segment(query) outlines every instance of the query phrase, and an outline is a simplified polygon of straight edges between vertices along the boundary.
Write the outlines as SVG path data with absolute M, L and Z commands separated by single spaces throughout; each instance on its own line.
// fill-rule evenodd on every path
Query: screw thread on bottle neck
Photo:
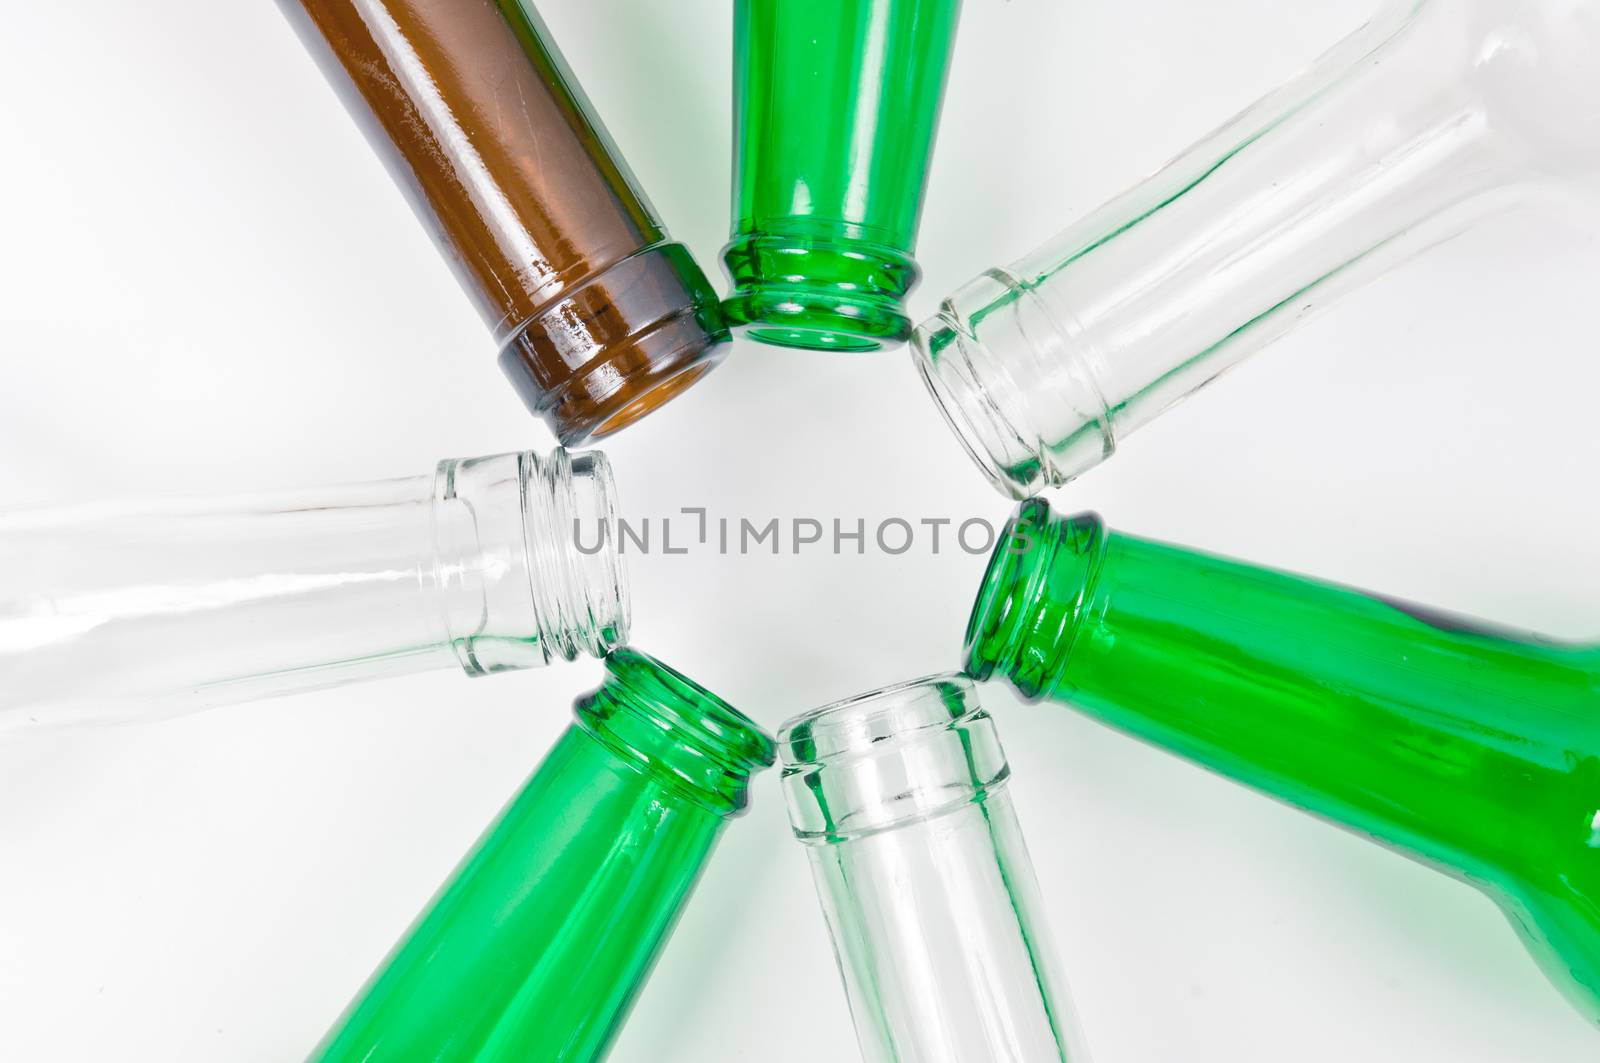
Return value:
M 753 721 L 701 685 L 644 653 L 623 646 L 605 659 L 606 677 L 600 687 L 576 700 L 574 708 L 580 726 L 620 758 L 713 814 L 736 817 L 747 807 L 750 776 L 774 763 L 774 740 Z
M 998 669 L 1029 699 L 1045 698 L 1057 689 L 1083 619 L 1096 592 L 1109 538 L 1101 518 L 1092 512 L 1068 518 L 1056 517 L 1043 499 L 1030 499 L 1019 508 L 996 546 L 973 607 L 966 635 L 967 675 L 986 680 Z
M 796 837 L 809 844 L 833 844 L 928 820 L 982 799 L 1005 783 L 1009 769 L 994 726 L 966 675 L 935 675 L 832 704 L 787 721 L 778 735 L 784 789 Z
M 911 343 L 912 356 L 939 409 L 971 457 L 1000 491 L 1020 500 L 1045 487 L 1063 484 L 1103 461 L 1115 450 L 1112 415 L 1085 352 L 1082 337 L 1052 314 L 1042 298 L 1009 272 L 992 269 L 957 291 L 942 304 L 939 314 L 917 328 Z
M 524 480 L 524 532 L 540 641 L 565 660 L 574 659 L 580 651 L 602 658 L 626 639 L 630 610 L 626 584 L 615 542 L 616 508 L 615 486 L 610 463 L 603 453 L 594 451 L 571 454 L 559 447 L 546 459 L 530 453 L 522 456 L 529 467 Z
M 615 540 L 615 486 L 608 460 L 599 451 L 571 454 L 559 447 L 546 458 L 530 452 L 443 461 L 437 471 L 433 504 L 434 574 L 444 633 L 468 675 L 541 666 L 556 659 L 573 660 L 583 651 L 599 658 L 626 640 L 630 614 L 626 584 Z

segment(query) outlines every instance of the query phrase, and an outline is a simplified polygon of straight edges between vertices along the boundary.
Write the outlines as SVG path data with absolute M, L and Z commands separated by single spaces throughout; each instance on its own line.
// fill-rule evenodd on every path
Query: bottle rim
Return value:
M 571 452 L 558 446 L 546 460 L 531 452 L 524 453 L 523 495 L 525 544 L 530 587 L 545 647 L 569 662 L 581 651 L 600 658 L 626 642 L 631 624 L 631 599 L 625 566 L 616 538 L 619 508 L 614 469 L 603 451 Z M 598 541 L 593 552 L 582 548 L 581 529 L 587 522 L 594 522 Z
M 756 722 L 698 683 L 643 652 L 624 646 L 605 658 L 606 676 L 598 688 L 578 698 L 573 708 L 581 725 L 633 768 L 660 779 L 681 795 L 723 815 L 736 815 L 747 806 L 749 777 L 775 762 L 775 741 Z
M 790 718 L 780 727 L 777 738 L 779 754 L 785 768 L 810 764 L 837 763 L 840 758 L 880 751 L 882 741 L 904 742 L 930 731 L 937 731 L 983 712 L 967 676 L 956 672 L 935 673 L 842 699 Z M 923 696 L 930 693 L 938 696 L 938 702 Z
M 836 702 L 792 718 L 779 731 L 778 742 L 784 788 L 795 835 L 807 843 L 848 841 L 938 816 L 980 800 L 1005 782 L 1010 772 L 994 724 L 978 697 L 971 679 L 959 673 L 942 673 L 904 682 Z
M 981 681 L 999 671 L 1030 701 L 1045 696 L 1070 654 L 1086 604 L 1098 581 L 1108 537 L 1102 517 L 1092 511 L 1065 518 L 1054 513 L 1046 500 L 1035 497 L 1022 503 L 999 537 L 974 600 L 964 638 L 965 674 Z

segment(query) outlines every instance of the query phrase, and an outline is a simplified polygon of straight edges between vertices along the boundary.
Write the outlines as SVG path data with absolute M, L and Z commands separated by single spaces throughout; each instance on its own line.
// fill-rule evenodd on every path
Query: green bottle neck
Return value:
M 499 1061 L 602 1059 L 727 823 L 744 806 L 749 774 L 772 760 L 772 740 L 726 704 L 663 665 L 626 648 L 611 655 L 602 687 L 578 700 L 576 720 L 462 863 L 312 1057 L 318 1063 L 407 1063 L 419 1059 Z
M 966 633 L 967 673 L 980 680 L 989 678 L 999 669 L 1029 700 L 1049 696 L 1067 666 L 1081 616 L 1098 588 L 1109 535 L 1097 514 L 1086 514 L 1065 520 L 1055 517 L 1042 499 L 1024 501 L 997 544 L 975 602 Z
M 607 676 L 601 686 L 574 704 L 579 726 L 625 763 L 659 781 L 674 792 L 722 815 L 739 815 L 747 805 L 750 775 L 774 763 L 775 743 L 758 725 L 710 692 L 669 667 L 637 651 L 623 647 L 606 659 Z
M 990 564 L 968 629 L 968 672 L 982 679 L 1001 672 L 1030 700 L 1055 699 L 1223 774 L 1411 853 L 1479 878 L 1491 867 L 1510 868 L 1521 878 L 1545 876 L 1562 852 L 1593 862 L 1600 747 L 1595 725 L 1600 658 L 1594 650 L 1559 646 L 1333 586 L 1108 532 L 1096 515 L 1057 519 L 1042 500 L 1025 502 Z

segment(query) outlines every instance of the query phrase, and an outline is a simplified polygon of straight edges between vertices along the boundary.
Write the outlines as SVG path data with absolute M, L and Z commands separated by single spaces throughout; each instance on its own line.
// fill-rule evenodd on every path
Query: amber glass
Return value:
M 502 367 L 531 411 L 546 420 L 564 444 L 622 429 L 694 382 L 720 358 L 727 335 L 713 290 L 685 247 L 671 241 L 530 4 L 511 0 L 279 0 L 355 114 L 458 274 L 500 346 Z

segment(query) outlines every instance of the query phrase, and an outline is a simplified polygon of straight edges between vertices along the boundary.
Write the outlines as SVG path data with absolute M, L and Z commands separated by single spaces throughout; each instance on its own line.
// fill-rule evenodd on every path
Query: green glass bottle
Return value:
M 736 290 L 724 304 L 728 320 L 751 338 L 780 345 L 818 349 L 871 350 L 909 337 L 911 326 L 901 301 L 920 278 L 912 251 L 959 12 L 960 0 L 735 0 L 735 197 L 733 237 L 723 256 Z
M 1600 1012 L 1600 648 L 1559 644 L 1352 590 L 1109 532 L 1094 514 L 1061 519 L 1038 499 L 1026 501 L 996 548 L 966 634 L 967 670 L 979 679 L 1002 673 L 1026 698 L 1063 700 L 1126 732 L 1438 867 L 1482 889 L 1502 906 L 1545 971 L 1594 1022 Z
M 691 681 L 645 655 L 624 648 L 609 657 L 604 684 L 575 703 L 577 720 L 477 844 L 310 1058 L 327 1063 L 399 1061 L 588 1061 L 603 1057 L 671 929 L 727 820 L 744 810 L 750 774 L 773 763 L 774 743 L 754 723 Z

